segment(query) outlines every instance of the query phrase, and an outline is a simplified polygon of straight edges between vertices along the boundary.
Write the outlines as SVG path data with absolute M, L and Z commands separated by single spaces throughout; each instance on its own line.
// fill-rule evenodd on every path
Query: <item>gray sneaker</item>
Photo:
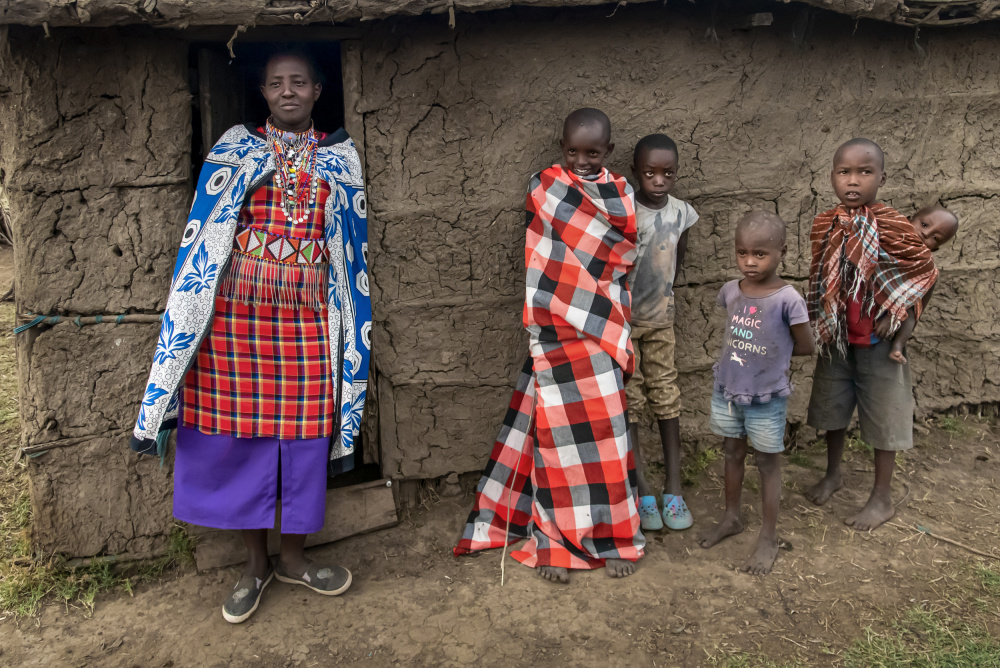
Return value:
M 352 582 L 351 572 L 346 568 L 338 566 L 327 566 L 321 567 L 314 563 L 310 564 L 305 573 L 300 576 L 294 576 L 284 571 L 279 561 L 275 566 L 275 577 L 282 582 L 303 585 L 320 594 L 328 596 L 340 595 L 348 589 Z
M 253 615 L 257 608 L 264 588 L 270 583 L 274 576 L 274 570 L 269 566 L 267 574 L 263 580 L 255 577 L 241 577 L 225 602 L 222 609 L 224 619 L 228 622 L 236 624 L 244 621 Z

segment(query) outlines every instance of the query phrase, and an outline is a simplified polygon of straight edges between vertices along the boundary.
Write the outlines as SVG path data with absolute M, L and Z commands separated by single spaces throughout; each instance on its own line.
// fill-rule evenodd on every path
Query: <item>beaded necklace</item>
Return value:
M 281 208 L 287 220 L 297 223 L 305 223 L 316 200 L 318 182 L 315 174 L 318 143 L 312 124 L 307 131 L 299 133 L 291 133 L 278 130 L 268 118 L 266 126 L 266 134 L 276 165 L 275 181 L 281 193 Z M 291 141 L 287 140 L 291 134 Z

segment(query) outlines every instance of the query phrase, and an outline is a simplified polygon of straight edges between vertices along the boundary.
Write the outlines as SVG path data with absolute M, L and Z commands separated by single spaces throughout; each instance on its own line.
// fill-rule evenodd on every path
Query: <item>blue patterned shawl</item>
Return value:
M 155 453 L 169 431 L 177 425 L 179 391 L 188 370 L 195 361 L 201 341 L 211 327 L 217 291 L 232 253 L 239 212 L 251 194 L 273 176 L 276 167 L 265 137 L 249 126 L 235 126 L 225 133 L 206 158 L 181 243 L 157 346 L 131 443 L 132 450 L 148 454 Z M 342 129 L 320 141 L 317 157 L 317 174 L 331 185 L 331 193 L 325 207 L 325 233 L 330 255 L 327 295 L 332 386 L 339 389 L 336 404 L 340 425 L 330 453 L 332 470 L 345 470 L 359 432 L 368 381 L 371 338 L 371 311 L 367 267 L 366 201 L 359 157 L 351 139 Z

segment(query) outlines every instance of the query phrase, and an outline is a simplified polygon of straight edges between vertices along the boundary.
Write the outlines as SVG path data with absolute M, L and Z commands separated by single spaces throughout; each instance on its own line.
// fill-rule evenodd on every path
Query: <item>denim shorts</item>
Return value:
M 759 403 L 755 400 L 751 405 L 742 405 L 726 400 L 722 392 L 714 389 L 711 406 L 710 429 L 717 435 L 727 438 L 748 438 L 750 445 L 757 451 L 764 453 L 779 453 L 784 451 L 784 437 L 786 425 L 787 397 L 772 397 L 767 403 Z

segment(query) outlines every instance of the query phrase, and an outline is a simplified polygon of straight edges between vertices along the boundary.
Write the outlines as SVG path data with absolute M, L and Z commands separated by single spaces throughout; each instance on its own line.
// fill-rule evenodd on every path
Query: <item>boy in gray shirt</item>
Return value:
M 635 147 L 632 171 L 638 184 L 636 210 L 638 233 L 638 257 L 630 275 L 632 340 L 635 357 L 635 372 L 626 388 L 630 419 L 629 429 L 636 462 L 640 498 L 639 513 L 643 530 L 660 530 L 665 522 L 671 530 L 682 530 L 691 526 L 694 520 L 681 495 L 679 418 L 681 406 L 674 355 L 674 279 L 683 261 L 689 228 L 699 219 L 691 205 L 670 195 L 677 179 L 678 153 L 675 142 L 664 134 L 652 134 L 641 139 Z M 657 421 L 663 449 L 666 478 L 661 519 L 656 498 L 645 478 L 638 441 L 636 418 L 647 404 Z

